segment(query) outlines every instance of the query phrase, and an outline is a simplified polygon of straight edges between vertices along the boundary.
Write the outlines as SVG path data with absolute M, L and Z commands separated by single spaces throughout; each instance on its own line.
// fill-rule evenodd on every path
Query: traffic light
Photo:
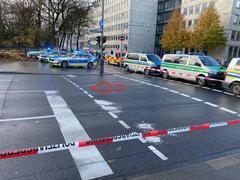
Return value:
M 101 37 L 99 36 L 96 37 L 96 41 L 97 43 L 96 44 L 100 46 Z
M 107 37 L 105 36 L 103 36 L 103 44 L 106 43 Z
M 101 44 L 101 36 L 97 36 L 96 39 L 97 44 L 96 42 L 96 44 L 100 46 Z M 103 44 L 106 43 L 107 37 L 105 36 L 103 36 L 102 41 Z

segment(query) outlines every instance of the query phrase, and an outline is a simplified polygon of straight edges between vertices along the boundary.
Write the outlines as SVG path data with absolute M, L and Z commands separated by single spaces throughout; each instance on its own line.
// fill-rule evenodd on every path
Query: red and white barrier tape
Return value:
M 224 126 L 240 124 L 240 119 L 236 120 L 224 121 L 221 122 L 209 123 L 197 125 L 182 127 L 175 128 L 163 130 L 155 130 L 143 133 L 136 133 L 136 132 L 125 135 L 114 136 L 112 137 L 100 138 L 92 140 L 85 141 L 81 141 L 69 143 L 60 144 L 44 146 L 19 150 L 14 150 L 0 153 L 0 160 L 10 158 L 22 157 L 26 156 L 30 156 L 34 155 L 47 153 L 60 151 L 67 150 L 75 148 L 80 148 L 88 146 L 99 145 L 108 144 L 125 141 L 133 140 L 141 138 L 144 138 L 158 136 L 163 136 L 187 132 L 197 131 L 205 129 L 220 127 Z

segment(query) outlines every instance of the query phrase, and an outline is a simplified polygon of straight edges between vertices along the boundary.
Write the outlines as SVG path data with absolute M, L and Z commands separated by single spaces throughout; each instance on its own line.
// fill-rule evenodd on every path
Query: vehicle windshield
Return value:
M 160 57 L 156 55 L 152 54 L 154 55 L 147 55 L 147 57 L 150 61 L 155 62 L 161 61 Z
M 203 64 L 203 65 L 208 66 L 220 66 L 220 65 L 216 60 L 211 57 L 207 56 L 199 56 L 199 58 Z

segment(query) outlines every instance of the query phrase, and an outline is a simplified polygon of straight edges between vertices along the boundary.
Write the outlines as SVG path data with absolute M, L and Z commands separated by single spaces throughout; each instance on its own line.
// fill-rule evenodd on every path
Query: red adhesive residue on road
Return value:
M 107 82 L 101 82 L 101 83 L 94 85 L 90 87 L 91 90 L 105 95 L 109 93 L 120 92 L 124 92 L 124 84 L 111 84 Z M 107 89 L 103 90 L 99 89 L 101 86 L 102 88 L 104 87 Z

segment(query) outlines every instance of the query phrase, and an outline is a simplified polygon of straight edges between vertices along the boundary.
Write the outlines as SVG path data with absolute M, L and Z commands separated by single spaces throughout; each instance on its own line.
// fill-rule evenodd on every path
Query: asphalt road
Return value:
M 240 113 L 240 97 L 232 95 L 225 89 L 217 89 L 213 87 L 202 88 L 192 83 L 175 80 L 163 80 L 157 76 L 145 76 L 141 74 L 125 72 L 118 67 L 106 65 L 104 75 L 100 77 L 98 69 L 89 70 L 73 68 L 64 70 L 56 68 L 50 69 L 47 64 L 32 62 L 13 63 L 5 62 L 0 65 L 0 152 L 47 145 L 106 137 L 137 132 L 144 132 L 152 130 L 159 130 L 192 125 L 239 119 Z M 14 179 L 25 180 L 40 179 L 69 180 L 86 179 L 134 179 L 138 178 L 149 179 L 158 179 L 155 174 L 171 171 L 172 175 L 176 174 L 177 179 L 195 179 L 193 171 L 184 172 L 185 176 L 177 175 L 181 173 L 173 170 L 221 158 L 228 154 L 237 153 L 240 147 L 240 125 L 235 125 L 203 130 L 190 133 L 180 133 L 175 135 L 120 142 L 106 145 L 100 145 L 74 150 L 68 150 L 31 156 L 0 160 L 0 180 Z M 102 94 L 91 90 L 90 87 L 101 82 L 105 82 L 124 85 L 124 92 L 118 92 L 106 94 Z M 235 163 L 225 166 L 229 167 L 240 164 L 240 160 Z M 213 179 L 213 176 L 206 176 L 206 179 Z M 162 173 L 160 177 L 165 177 Z

